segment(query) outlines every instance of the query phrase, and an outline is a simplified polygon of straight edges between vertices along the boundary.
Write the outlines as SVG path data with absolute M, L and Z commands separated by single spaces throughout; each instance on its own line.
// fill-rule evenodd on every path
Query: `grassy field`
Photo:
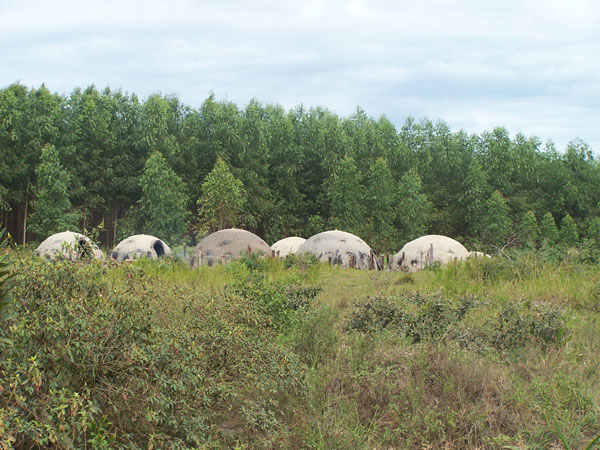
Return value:
M 475 260 L 416 273 L 358 271 L 323 265 L 305 259 L 261 260 L 252 255 L 230 265 L 193 270 L 177 260 L 143 261 L 128 264 L 43 262 L 22 251 L 11 254 L 13 278 L 9 287 L 14 301 L 5 312 L 0 331 L 0 448 L 20 447 L 93 448 L 289 448 L 344 449 L 585 448 L 600 432 L 600 272 L 598 266 L 580 263 L 575 252 L 551 259 L 524 253 L 498 258 Z

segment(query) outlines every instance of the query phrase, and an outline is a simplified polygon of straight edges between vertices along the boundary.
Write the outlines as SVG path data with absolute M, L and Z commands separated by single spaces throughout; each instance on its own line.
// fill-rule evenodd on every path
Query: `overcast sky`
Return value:
M 600 0 L 474 0 L 228 1 L 171 1 L 0 0 L 0 88 L 15 82 L 37 88 L 44 82 L 50 90 L 64 94 L 91 84 L 135 93 L 144 98 L 153 93 L 174 94 L 186 105 L 197 108 L 212 90 L 219 100 L 230 99 L 242 109 L 252 98 L 290 108 L 299 104 L 325 107 L 342 116 L 349 116 L 359 105 L 372 117 L 386 116 L 399 128 L 408 116 L 446 121 L 453 131 L 481 132 L 503 125 L 513 137 L 518 132 L 554 142 L 563 151 L 568 142 L 579 137 L 600 154 Z

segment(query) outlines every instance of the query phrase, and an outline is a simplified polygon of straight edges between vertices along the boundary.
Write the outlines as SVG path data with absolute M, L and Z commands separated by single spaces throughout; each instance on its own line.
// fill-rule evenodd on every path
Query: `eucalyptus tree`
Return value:
M 199 217 L 201 228 L 201 234 L 215 231 L 240 225 L 242 222 L 241 214 L 247 198 L 243 183 L 234 176 L 223 159 L 218 158 L 213 169 L 206 177 L 202 184 L 202 194 L 198 201 Z
M 600 217 L 593 217 L 589 222 L 587 230 L 587 240 L 592 246 L 594 250 L 599 251 L 600 249 Z
M 535 248 L 539 237 L 539 228 L 535 214 L 532 210 L 528 210 L 523 216 L 520 222 L 519 227 L 519 231 L 518 236 L 520 245 L 521 245 L 527 248 Z
M 202 194 L 201 183 L 214 167 L 218 157 L 231 164 L 239 164 L 239 155 L 242 150 L 242 118 L 236 105 L 231 102 L 217 100 L 212 92 L 203 102 L 198 110 L 191 110 L 186 114 L 183 126 L 183 140 L 185 144 L 181 149 L 186 168 L 181 174 L 188 186 L 190 194 L 190 208 L 193 215 L 197 215 L 198 200 Z
M 558 240 L 558 232 L 553 215 L 548 211 L 542 218 L 540 222 L 539 231 L 540 240 L 543 245 L 551 245 L 555 244 Z
M 559 239 L 562 244 L 569 247 L 573 247 L 577 245 L 579 241 L 579 235 L 578 231 L 577 226 L 571 216 L 568 214 L 561 220 L 561 226 L 559 232 Z
M 521 217 L 529 210 L 533 208 L 540 216 L 544 210 L 537 209 L 540 205 L 540 200 L 545 194 L 540 188 L 539 180 L 542 161 L 539 149 L 541 144 L 538 138 L 534 137 L 526 138 L 522 133 L 518 133 L 512 141 L 511 150 L 511 172 L 510 189 L 506 191 L 511 193 L 506 197 L 512 217 Z
M 293 129 L 294 144 L 302 156 L 300 167 L 301 176 L 298 180 L 297 187 L 303 199 L 301 218 L 306 224 L 311 216 L 324 218 L 328 217 L 330 203 L 327 197 L 327 191 L 326 184 L 331 177 L 339 162 L 345 155 L 345 137 L 341 125 L 339 117 L 323 108 L 315 108 L 307 109 L 300 105 L 293 109 L 287 114 Z
M 37 89 L 29 89 L 19 84 L 14 84 L 3 90 L 0 99 L 0 145 L 2 149 L 0 158 L 6 168 L 0 175 L 0 186 L 4 187 L 5 197 L 3 209 L 8 212 L 5 217 L 9 232 L 20 241 L 25 241 L 30 198 L 36 177 L 35 170 L 39 163 L 42 149 L 47 144 L 59 146 L 61 127 L 64 122 L 62 105 L 64 100 L 61 96 L 52 93 L 43 85 Z
M 362 184 L 362 176 L 353 158 L 347 155 L 340 160 L 331 176 L 326 184 L 326 196 L 329 202 L 330 209 L 329 223 L 331 227 L 344 231 L 360 235 L 364 229 L 365 219 L 364 188 Z
M 273 242 L 284 237 L 303 234 L 303 222 L 301 218 L 303 213 L 303 197 L 299 189 L 300 181 L 303 175 L 301 171 L 302 156 L 299 145 L 294 139 L 294 130 L 290 118 L 281 106 L 273 105 L 267 105 L 264 110 L 264 120 L 268 130 L 267 139 L 267 146 L 269 150 L 269 169 L 266 173 L 266 177 L 272 198 L 271 206 L 272 210 L 263 218 L 264 234 L 265 240 Z
M 464 218 L 461 212 L 458 200 L 462 190 L 463 177 L 457 175 L 466 172 L 473 150 L 471 140 L 464 132 L 453 134 L 446 123 L 442 121 L 434 123 L 429 120 L 422 120 L 418 123 L 409 118 L 401 129 L 400 136 L 404 143 L 411 149 L 414 159 L 414 164 L 413 168 L 417 170 L 422 182 L 423 190 L 434 207 L 430 218 L 432 231 L 439 233 L 456 234 L 462 232 Z
M 485 169 L 487 173 L 490 186 L 496 190 L 500 190 L 503 192 L 510 193 L 510 182 L 514 166 L 512 159 L 512 143 L 508 131 L 504 128 L 498 127 L 489 132 L 482 133 L 482 165 Z
M 375 160 L 371 165 L 365 181 L 366 188 L 365 191 L 366 223 L 367 227 L 365 238 L 373 248 L 379 251 L 391 251 L 395 249 L 394 240 L 396 233 L 394 225 L 396 202 L 396 187 L 389 167 L 386 160 L 381 157 Z
M 242 146 L 235 162 L 237 168 L 236 175 L 242 182 L 247 194 L 247 200 L 244 206 L 245 221 L 248 228 L 264 236 L 264 224 L 268 216 L 276 213 L 274 206 L 273 196 L 268 183 L 270 166 L 270 152 L 269 141 L 271 130 L 267 123 L 265 109 L 256 99 L 252 99 L 242 113 L 241 130 Z
M 19 84 L 13 84 L 4 89 L 0 90 L 0 205 L 0 211 L 7 213 L 21 204 L 25 197 L 26 184 L 24 187 L 22 182 L 33 177 L 30 172 L 29 162 L 26 154 L 25 137 L 22 132 L 27 115 L 26 111 L 28 98 L 28 89 Z M 7 214 L 2 214 L 2 220 L 5 224 L 8 220 Z
M 399 237 L 402 242 L 407 242 L 427 233 L 430 227 L 433 207 L 423 190 L 423 186 L 419 175 L 415 169 L 411 169 L 402 176 L 398 183 L 395 214 L 396 218 L 396 226 L 399 231 Z
M 140 113 L 140 145 L 149 153 L 155 150 L 159 150 L 168 163 L 176 172 L 180 173 L 185 170 L 185 162 L 182 157 L 181 143 L 183 139 L 183 125 L 189 109 L 185 106 L 174 96 L 162 96 L 157 93 L 149 96 L 142 105 Z
M 565 186 L 564 184 L 565 199 L 564 212 L 567 212 L 579 224 L 596 212 L 596 207 L 600 199 L 600 165 L 594 157 L 591 148 L 581 140 L 577 139 L 568 144 L 563 158 L 567 179 Z
M 568 170 L 564 162 L 564 155 L 558 151 L 552 142 L 548 141 L 540 155 L 540 160 L 537 169 L 537 174 L 539 181 L 539 189 L 540 193 L 537 197 L 537 201 L 531 204 L 535 211 L 537 216 L 543 218 L 544 214 L 549 212 L 554 216 L 558 217 L 564 214 L 566 203 L 566 193 L 565 186 L 567 186 L 569 179 L 569 175 Z
M 475 237 L 479 235 L 482 230 L 483 222 L 486 212 L 487 207 L 486 202 L 490 194 L 490 188 L 487 182 L 487 177 L 478 159 L 479 158 L 473 157 L 463 180 L 462 192 L 458 198 L 460 209 L 464 213 L 465 227 L 463 235 L 471 237 Z
M 486 202 L 486 213 L 483 219 L 483 225 L 482 236 L 484 241 L 495 247 L 502 247 L 508 244 L 508 239 L 511 235 L 512 231 L 512 220 L 509 214 L 509 208 L 503 195 L 499 190 L 495 190 Z
M 60 162 L 58 152 L 53 145 L 47 144 L 42 149 L 40 164 L 36 168 L 37 181 L 34 190 L 35 195 L 32 204 L 32 212 L 29 222 L 28 229 L 36 234 L 38 238 L 43 239 L 49 235 L 68 230 L 73 231 L 79 229 L 78 224 L 80 214 L 72 210 L 69 194 L 70 177 Z
M 108 164 L 110 160 L 107 158 L 116 142 L 110 97 L 102 94 L 92 85 L 83 91 L 75 89 L 66 102 L 67 133 L 64 137 L 64 147 L 62 152 L 65 166 L 71 175 L 71 200 L 77 206 L 81 207 L 84 222 L 84 226 L 94 215 L 103 214 L 110 205 L 107 190 L 112 180 L 110 173 L 112 169 Z
M 406 143 L 400 137 L 398 131 L 392 123 L 385 116 L 381 116 L 377 122 L 377 128 L 378 140 L 380 143 L 383 154 L 391 171 L 392 175 L 395 180 L 399 180 L 403 173 L 404 173 L 416 164 L 414 155 Z
M 106 243 L 107 247 L 111 247 L 115 244 L 118 224 L 131 206 L 135 205 L 141 196 L 141 188 L 139 180 L 147 159 L 147 150 L 139 145 L 141 128 L 140 120 L 141 112 L 141 103 L 135 94 L 129 95 L 120 91 L 111 91 L 107 89 L 102 94 L 110 109 L 112 142 L 104 156 L 105 160 L 106 173 L 105 177 L 108 181 L 105 190 L 107 196 L 104 217 L 107 230 Z
M 170 168 L 162 154 L 158 151 L 154 151 L 149 157 L 145 165 L 140 181 L 142 196 L 139 201 L 137 210 L 138 230 L 144 233 L 153 235 L 173 244 L 181 242 L 183 236 L 186 231 L 188 215 L 187 206 L 188 201 L 185 186 L 180 177 Z
M 378 128 L 378 124 L 361 108 L 357 107 L 354 113 L 340 122 L 345 136 L 345 149 L 346 153 L 354 158 L 357 166 L 363 175 L 367 173 L 371 165 L 377 158 L 382 157 L 386 154 Z

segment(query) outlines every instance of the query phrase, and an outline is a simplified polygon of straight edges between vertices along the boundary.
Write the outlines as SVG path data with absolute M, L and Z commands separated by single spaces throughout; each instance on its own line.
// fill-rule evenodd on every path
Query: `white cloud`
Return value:
M 0 86 L 18 81 L 36 86 L 44 82 L 52 89 L 66 94 L 78 86 L 106 84 L 145 96 L 153 92 L 174 93 L 189 106 L 199 106 L 210 90 L 243 106 L 253 97 L 266 102 L 279 102 L 288 107 L 301 103 L 326 107 L 342 115 L 350 114 L 358 104 L 374 117 L 384 114 L 400 126 L 406 116 L 442 118 L 452 126 L 476 132 L 504 124 L 510 131 L 554 139 L 560 148 L 578 135 L 600 152 L 600 133 L 597 129 L 600 100 L 600 38 L 597 31 L 600 24 L 600 2 L 593 0 L 470 1 L 466 0 L 311 0 L 304 2 L 265 0 L 252 2 L 172 0 L 83 2 L 68 0 L 50 2 L 5 0 L 0 7 Z

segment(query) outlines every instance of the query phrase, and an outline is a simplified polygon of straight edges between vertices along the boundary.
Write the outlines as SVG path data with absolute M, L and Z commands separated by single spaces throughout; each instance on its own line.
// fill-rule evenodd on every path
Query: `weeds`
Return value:
M 308 394 L 302 366 L 293 353 L 276 344 L 275 333 L 271 327 L 272 319 L 242 296 L 230 295 L 205 299 L 189 291 L 166 291 L 143 271 L 143 266 L 129 265 L 122 283 L 106 284 L 106 267 L 96 263 L 83 265 L 66 262 L 47 263 L 39 260 L 21 268 L 23 274 L 16 278 L 14 295 L 21 299 L 17 307 L 18 316 L 8 320 L 8 327 L 1 327 L 0 338 L 11 338 L 12 344 L 1 349 L 0 368 L 0 444 L 7 446 L 23 447 L 36 446 L 76 447 L 100 443 L 147 447 L 151 439 L 155 446 L 198 447 L 211 443 L 224 447 L 232 446 L 237 441 L 260 446 L 284 440 L 292 414 L 288 407 L 291 398 L 303 398 Z
M 477 260 L 411 274 L 351 271 L 307 261 L 247 256 L 226 266 L 202 267 L 194 271 L 177 259 L 142 260 L 127 264 L 60 261 L 48 263 L 19 252 L 11 259 L 12 267 L 10 315 L 0 327 L 0 447 L 118 448 L 457 448 L 579 448 L 598 443 L 600 397 L 596 386 L 600 377 L 597 296 L 600 279 L 595 268 L 565 257 L 559 262 L 529 254 L 511 256 L 511 260 Z
M 5 322 L 12 318 L 12 313 L 8 311 L 13 301 L 9 294 L 10 288 L 10 280 L 15 276 L 10 270 L 12 262 L 8 253 L 8 241 L 5 237 L 5 231 L 1 230 L 0 233 L 0 326 L 4 326 Z M 8 343 L 10 342 L 8 338 L 0 338 L 0 343 Z

